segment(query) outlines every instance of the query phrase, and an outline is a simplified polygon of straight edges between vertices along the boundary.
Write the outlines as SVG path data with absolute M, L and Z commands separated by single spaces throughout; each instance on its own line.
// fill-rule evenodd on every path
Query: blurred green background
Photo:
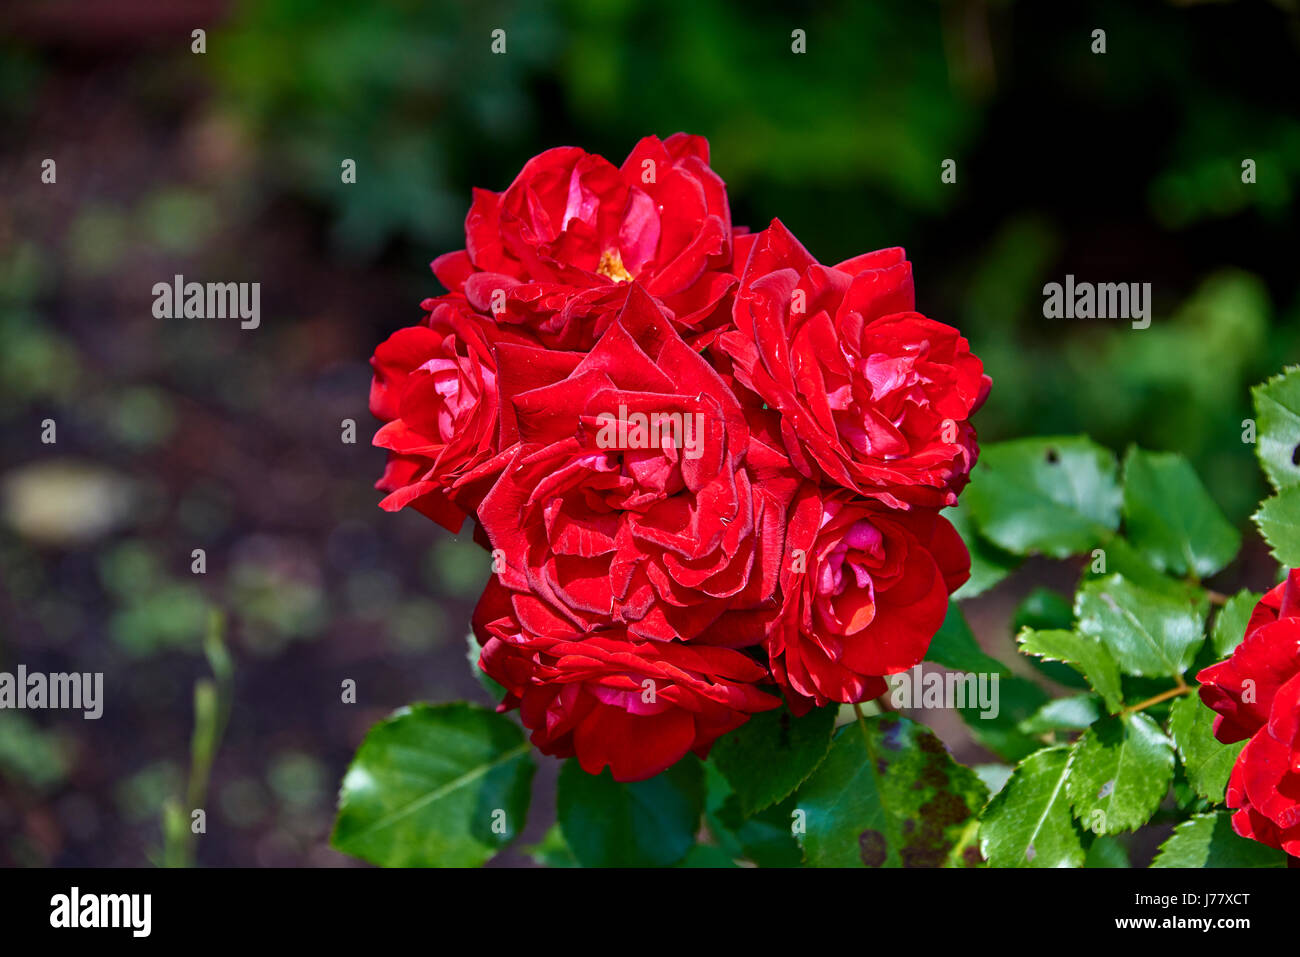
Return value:
M 640 136 L 683 130 L 708 136 L 738 223 L 761 229 L 776 215 L 828 263 L 880 246 L 905 245 L 914 264 L 919 309 L 963 329 L 995 383 L 977 422 L 982 439 L 1081 431 L 1118 450 L 1129 442 L 1188 454 L 1227 513 L 1243 526 L 1264 488 L 1240 425 L 1250 413 L 1248 387 L 1300 356 L 1298 38 L 1294 2 L 1059 5 L 1027 2 L 723 3 L 718 0 L 490 2 L 279 0 L 82 3 L 19 0 L 0 13 L 0 530 L 0 669 L 105 671 L 105 717 L 0 711 L 0 864 L 145 864 L 161 857 L 161 805 L 185 786 L 194 682 L 209 669 L 200 648 L 208 608 L 225 609 L 236 677 L 229 729 L 214 769 L 198 860 L 206 864 L 341 864 L 326 844 L 337 780 L 368 724 L 407 700 L 486 699 L 465 664 L 467 617 L 489 569 L 480 550 L 414 515 L 380 513 L 372 487 L 384 457 L 369 446 L 367 356 L 390 331 L 419 319 L 418 301 L 439 291 L 426 263 L 460 245 L 471 186 L 503 189 L 527 158 L 550 146 L 575 143 L 619 162 Z M 180 273 L 188 279 L 261 282 L 262 328 L 244 333 L 234 321 L 153 319 L 151 286 Z M 1044 320 L 1041 287 L 1068 274 L 1093 282 L 1151 282 L 1152 327 L 1137 332 L 1120 320 Z M 1014 593 L 1056 573 L 1033 565 L 971 615 L 977 630 L 1006 618 Z M 340 682 L 357 681 L 358 704 L 340 704 Z M 550 809 L 538 803 L 528 834 L 541 835 Z M 206 549 L 207 574 L 191 574 L 192 549 Z M 358 444 L 339 441 L 345 418 L 358 422 Z M 339 181 L 342 160 L 356 160 L 356 184 Z M 43 159 L 57 161 L 57 183 L 41 183 Z M 491 53 L 491 31 L 506 30 L 506 54 Z M 956 160 L 957 183 L 940 182 L 943 160 Z M 39 441 L 44 419 L 56 421 L 57 443 Z M 1241 183 L 1244 158 L 1256 161 L 1257 183 Z M 206 53 L 191 52 L 193 29 L 206 29 Z M 806 31 L 807 53 L 791 52 L 794 29 Z M 1106 53 L 1090 52 L 1096 28 L 1106 30 Z

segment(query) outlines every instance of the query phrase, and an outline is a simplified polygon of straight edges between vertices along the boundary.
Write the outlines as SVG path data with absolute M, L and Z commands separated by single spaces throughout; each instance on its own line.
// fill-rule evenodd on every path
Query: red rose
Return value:
M 498 399 L 495 361 L 491 341 L 504 335 L 455 296 L 424 302 L 430 312 L 422 325 L 400 329 L 377 348 L 370 362 L 374 371 L 370 397 L 370 412 L 385 422 L 374 437 L 374 444 L 391 452 L 385 472 L 375 487 L 389 493 L 380 504 L 389 511 L 409 505 L 453 532 L 458 532 L 468 514 L 472 514 L 487 485 L 469 482 L 475 468 L 494 454 L 498 427 Z
M 1197 677 L 1203 702 L 1217 712 L 1214 734 L 1224 744 L 1250 738 L 1235 764 L 1227 786 L 1226 804 L 1236 810 L 1232 823 L 1237 833 L 1300 856 L 1300 616 L 1300 570 L 1291 570 L 1286 580 L 1266 594 L 1253 611 L 1242 642 L 1227 660 L 1203 669 Z
M 764 616 L 770 616 L 784 538 L 785 507 L 796 481 L 783 456 L 750 433 L 746 415 L 723 379 L 678 335 L 654 301 L 634 283 L 626 304 L 588 355 L 503 344 L 499 348 L 503 445 L 516 443 L 500 477 L 482 502 L 477 515 L 504 564 L 499 580 L 513 591 L 534 594 L 583 633 L 616 624 L 638 639 L 680 639 L 735 646 L 761 642 Z M 525 631 L 538 630 L 524 619 Z
M 1248 622 L 1245 634 L 1246 638 L 1259 628 L 1280 618 L 1300 617 L 1300 569 L 1294 569 L 1289 571 L 1286 579 L 1267 592 L 1256 605 Z
M 950 522 L 930 510 L 893 511 L 874 501 L 854 498 L 841 490 L 825 493 L 808 483 L 801 488 L 790 510 L 791 523 L 782 575 L 783 609 L 767 641 L 772 670 L 796 713 L 832 702 L 861 702 L 885 692 L 884 676 L 902 672 L 921 662 L 946 613 L 949 595 L 969 577 L 970 556 Z
M 648 778 L 668 768 L 690 751 L 705 759 L 714 740 L 747 721 L 750 714 L 779 707 L 779 699 L 755 687 L 768 676 L 765 669 L 743 653 L 726 648 L 638 639 L 619 626 L 582 635 L 527 595 L 516 601 L 534 606 L 527 617 L 544 628 L 541 634 L 526 633 L 510 613 L 487 623 L 479 637 L 484 643 L 480 667 L 508 691 L 498 710 L 520 709 L 521 722 L 532 731 L 531 741 L 544 753 L 560 757 L 575 756 L 585 771 L 598 775 L 607 764 L 616 781 L 634 781 Z M 500 603 L 500 587 L 490 589 L 484 603 Z
M 1297 653 L 1300 638 L 1300 584 L 1299 569 L 1289 572 L 1287 579 L 1266 594 L 1253 611 L 1243 640 L 1228 659 L 1203 669 L 1196 677 L 1201 684 L 1199 693 L 1204 703 L 1218 714 L 1214 726 L 1214 734 L 1222 743 L 1232 743 L 1249 737 L 1261 729 L 1269 719 L 1274 699 L 1280 688 L 1300 671 L 1300 657 Z
M 968 419 L 985 399 L 991 382 L 958 330 L 915 313 L 911 269 L 901 249 L 880 250 L 831 267 L 819 265 L 778 220 L 753 241 L 734 307 L 735 330 L 722 334 L 719 347 L 733 360 L 736 378 L 782 414 L 782 434 L 794 467 L 812 480 L 824 479 L 897 508 L 953 505 L 978 455 L 975 433 Z
M 1226 795 L 1227 807 L 1238 810 L 1232 820 L 1235 831 L 1240 835 L 1281 849 L 1290 855 L 1300 858 L 1300 671 L 1276 691 L 1268 722 L 1253 735 L 1238 757 L 1228 783 Z M 1292 655 L 1300 656 L 1300 640 L 1296 640 L 1298 629 L 1291 630 Z
M 729 320 L 729 295 L 737 280 L 730 274 L 732 230 L 725 184 L 710 168 L 707 140 L 678 133 L 663 141 L 649 136 L 639 142 L 620 168 L 575 146 L 548 150 L 530 160 L 503 194 L 477 189 L 466 222 L 467 249 L 439 257 L 431 264 L 436 275 L 452 292 L 463 292 L 477 311 L 494 316 L 498 322 L 527 329 L 549 348 L 589 350 L 603 330 L 594 326 L 586 295 L 626 294 L 617 287 L 635 278 L 668 309 L 675 325 L 687 335 L 707 331 Z

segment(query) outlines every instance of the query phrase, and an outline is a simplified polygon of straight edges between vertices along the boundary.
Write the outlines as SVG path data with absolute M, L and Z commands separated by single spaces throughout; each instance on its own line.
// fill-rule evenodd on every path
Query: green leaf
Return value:
M 607 767 L 599 776 L 587 774 L 574 758 L 566 761 L 559 777 L 557 796 L 558 819 L 564 836 L 576 859 L 585 867 L 668 866 L 682 860 L 695 842 L 705 798 L 704 772 L 700 762 L 689 757 L 651 779 L 628 783 L 616 782 Z
M 1105 835 L 1099 835 L 1088 850 L 1084 867 L 1089 868 L 1127 868 L 1132 867 L 1127 852 L 1122 842 L 1113 836 Z
M 792 796 L 747 818 L 741 814 L 738 803 L 734 794 L 729 797 L 710 824 L 711 828 L 723 827 L 727 829 L 725 835 L 718 835 L 728 845 L 734 844 L 739 854 L 761 867 L 799 867 L 802 863 L 802 851 L 795 838 L 792 827 L 797 806 L 796 797 Z
M 818 708 L 797 719 L 784 707 L 777 710 L 754 714 L 745 724 L 718 740 L 711 752 L 712 761 L 724 774 L 737 797 L 742 813 L 747 816 L 782 800 L 795 791 L 820 764 L 830 749 L 837 711 L 836 707 Z
M 738 866 L 735 861 L 725 849 L 716 845 L 695 844 L 687 853 L 684 859 L 674 866 L 685 868 L 734 868 Z
M 1038 735 L 1059 730 L 1070 731 L 1085 730 L 1102 715 L 1101 701 L 1092 693 L 1051 700 L 1031 716 L 1020 723 L 1019 727 L 1022 732 L 1028 735 Z
M 1146 452 L 1131 446 L 1124 460 L 1123 510 L 1126 536 L 1156 569 L 1179 576 L 1209 577 L 1227 565 L 1237 553 L 1241 543 L 1240 535 L 1224 516 L 1188 462 L 1177 454 Z
M 1199 588 L 1191 583 L 1171 578 L 1157 570 L 1134 546 L 1120 536 L 1114 536 L 1106 542 L 1104 548 L 1095 550 L 1084 570 L 1085 580 L 1096 580 L 1116 573 L 1133 583 L 1149 590 L 1163 593 L 1179 600 L 1189 600 L 1199 592 Z
M 1119 526 L 1121 494 L 1114 455 L 1083 437 L 1051 437 L 1023 439 L 985 446 L 965 494 L 966 502 L 980 533 L 1005 550 L 1022 555 L 1038 552 L 1055 557 L 1066 557 L 1093 549 Z
M 1214 621 L 1211 639 L 1214 652 L 1217 660 L 1229 657 L 1243 639 L 1249 619 L 1256 605 L 1263 596 L 1259 593 L 1243 589 L 1227 601 L 1219 610 Z
M 1048 660 L 1067 663 L 1085 677 L 1090 685 L 1102 698 L 1110 712 L 1114 713 L 1124 706 L 1118 665 L 1105 644 L 1093 635 L 1061 630 L 1039 631 L 1024 629 L 1017 637 L 1021 652 Z
M 1187 780 L 1197 794 L 1216 804 L 1223 804 L 1227 781 L 1237 757 L 1245 746 L 1245 741 L 1227 745 L 1221 743 L 1212 735 L 1215 712 L 1205 705 L 1197 695 L 1186 695 L 1172 705 L 1169 720 L 1169 731 L 1177 747 Z
M 1290 486 L 1263 502 L 1253 519 L 1261 534 L 1270 547 L 1272 555 L 1285 567 L 1300 567 L 1300 486 Z
M 974 772 L 952 760 L 938 738 L 928 729 L 896 714 L 881 714 L 846 726 L 838 732 L 828 757 L 797 794 L 797 807 L 807 815 L 801 840 L 807 864 L 820 867 L 927 867 L 978 863 L 978 852 L 967 843 L 973 835 L 974 816 L 987 798 L 987 791 Z
M 538 865 L 554 868 L 574 868 L 580 866 L 565 841 L 558 824 L 553 824 L 537 844 L 527 846 L 523 849 Z
M 1171 742 L 1147 715 L 1136 713 L 1104 718 L 1092 726 L 1074 745 L 1071 774 L 1065 788 L 1075 814 L 1092 832 L 1113 834 L 1139 827 L 1148 821 L 1167 792 L 1173 775 L 1174 759 Z
M 1204 627 L 1207 605 L 1203 595 L 1193 602 L 1144 588 L 1118 575 L 1086 582 L 1076 596 L 1076 615 L 1080 634 L 1098 638 L 1105 644 L 1123 673 L 1139 676 L 1174 676 L 1182 674 L 1191 663 L 1204 640 Z
M 1295 463 L 1296 449 L 1300 442 L 1300 367 L 1293 367 L 1252 389 L 1257 421 L 1256 455 L 1273 488 L 1279 491 L 1300 484 L 1300 467 Z
M 1177 826 L 1172 835 L 1161 847 L 1151 865 L 1152 868 L 1227 868 L 1250 867 L 1286 867 L 1286 855 L 1282 851 L 1237 835 L 1231 827 L 1231 811 L 1218 811 L 1195 816 Z
M 479 866 L 517 835 L 524 826 L 530 798 L 530 782 L 535 769 L 522 729 L 505 717 L 463 702 L 435 706 L 417 704 L 401 710 L 369 731 L 344 778 L 331 843 L 338 850 L 383 866 Z
M 1008 667 L 987 654 L 980 647 L 956 602 L 950 601 L 944 622 L 933 638 L 925 657 L 929 661 L 957 671 L 1010 674 Z
M 1066 798 L 1066 782 L 1070 772 L 1070 751 L 1065 746 L 1040 750 L 1020 763 L 1004 787 L 995 795 L 982 815 L 979 834 L 981 851 L 991 867 L 1082 867 L 1086 854 Z
M 941 514 L 950 521 L 967 547 L 971 560 L 970 578 L 953 594 L 954 600 L 964 600 L 983 593 L 1004 579 L 1020 565 L 1020 558 L 999 548 L 978 533 L 965 504 L 944 509 Z
M 1072 630 L 1074 622 L 1072 601 L 1054 590 L 1040 586 L 1030 591 L 1017 607 L 1013 617 L 1011 630 L 1013 635 L 1025 628 L 1037 630 Z M 1090 685 L 1086 678 L 1076 669 L 1060 661 L 1032 656 L 1027 658 L 1037 671 L 1054 682 L 1076 689 L 1088 689 Z

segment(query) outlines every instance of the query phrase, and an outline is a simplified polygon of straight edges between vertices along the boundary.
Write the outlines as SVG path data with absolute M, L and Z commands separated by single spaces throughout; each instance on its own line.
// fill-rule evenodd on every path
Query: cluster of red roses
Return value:
M 625 781 L 651 777 L 691 751 L 704 756 L 716 738 L 781 701 L 759 687 L 774 681 L 795 713 L 832 702 L 862 702 L 886 691 L 883 677 L 917 665 L 946 614 L 947 597 L 970 573 L 967 549 L 938 509 L 954 504 L 978 453 L 970 416 L 986 397 L 991 382 L 957 330 L 915 313 L 911 268 L 901 249 L 880 250 L 831 266 L 819 265 L 778 220 L 759 234 L 732 227 L 725 185 L 710 167 L 706 140 L 680 134 L 641 140 L 621 167 L 576 148 L 553 148 L 532 159 L 503 194 L 477 189 L 466 220 L 466 249 L 436 258 L 431 268 L 450 293 L 424 302 L 425 321 L 396 333 L 375 352 L 371 410 L 385 422 L 374 442 L 391 453 L 380 487 L 386 510 L 411 506 L 454 532 L 473 514 L 496 571 L 473 617 L 484 671 L 507 689 L 502 709 L 517 707 L 538 748 Z M 694 447 L 621 428 L 622 447 L 610 447 L 612 420 L 700 423 Z
M 1213 733 L 1223 744 L 1249 739 L 1232 769 L 1226 792 L 1227 807 L 1238 810 L 1232 821 L 1237 834 L 1281 849 L 1293 857 L 1300 857 L 1300 569 L 1290 570 L 1285 581 L 1268 592 L 1257 605 L 1248 622 L 1244 639 L 1227 660 L 1203 669 L 1198 675 L 1201 699 L 1217 713 Z

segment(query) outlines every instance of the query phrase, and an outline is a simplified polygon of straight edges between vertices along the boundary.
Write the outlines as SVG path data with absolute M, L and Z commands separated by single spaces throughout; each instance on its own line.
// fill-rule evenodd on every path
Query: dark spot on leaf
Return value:
M 946 856 L 946 848 L 941 844 L 928 843 L 923 845 L 919 844 L 904 848 L 901 854 L 903 867 L 908 868 L 937 868 L 943 866 Z
M 909 819 L 903 822 L 902 831 L 905 835 L 911 834 L 915 829 L 915 822 Z
M 1293 449 L 1293 453 L 1291 459 L 1293 465 L 1300 466 L 1300 445 L 1298 445 Z
M 1102 786 L 1097 795 L 1098 799 L 1107 797 L 1114 792 L 1115 784 L 1115 780 L 1113 779 L 1108 781 Z
M 883 758 L 878 758 L 876 764 L 877 771 L 879 775 L 883 776 L 886 772 L 888 768 L 888 762 Z
M 954 838 L 949 836 L 948 829 L 969 819 L 971 812 L 963 800 L 954 794 L 941 792 L 920 807 L 918 813 L 920 828 L 904 827 L 903 831 L 908 837 L 900 856 L 904 867 L 921 867 L 926 868 L 943 866 L 953 846 Z
M 874 830 L 866 830 L 859 835 L 860 855 L 864 864 L 869 867 L 879 867 L 883 865 L 887 856 L 887 847 L 885 839 L 881 832 Z
M 1045 458 L 1048 463 L 1054 465 L 1059 463 L 1059 455 L 1056 449 L 1049 447 L 1046 451 Z
M 882 737 L 883 744 L 888 749 L 896 751 L 901 749 L 904 727 L 900 721 L 896 720 L 889 724 L 883 725 L 884 731 Z
M 928 754 L 943 754 L 945 750 L 942 744 L 937 737 L 931 734 L 922 734 L 918 736 L 918 747 L 924 752 Z
M 964 800 L 957 795 L 947 792 L 941 792 L 923 806 L 920 810 L 924 820 L 933 820 L 939 827 L 943 828 L 964 822 L 970 817 L 970 811 Z

